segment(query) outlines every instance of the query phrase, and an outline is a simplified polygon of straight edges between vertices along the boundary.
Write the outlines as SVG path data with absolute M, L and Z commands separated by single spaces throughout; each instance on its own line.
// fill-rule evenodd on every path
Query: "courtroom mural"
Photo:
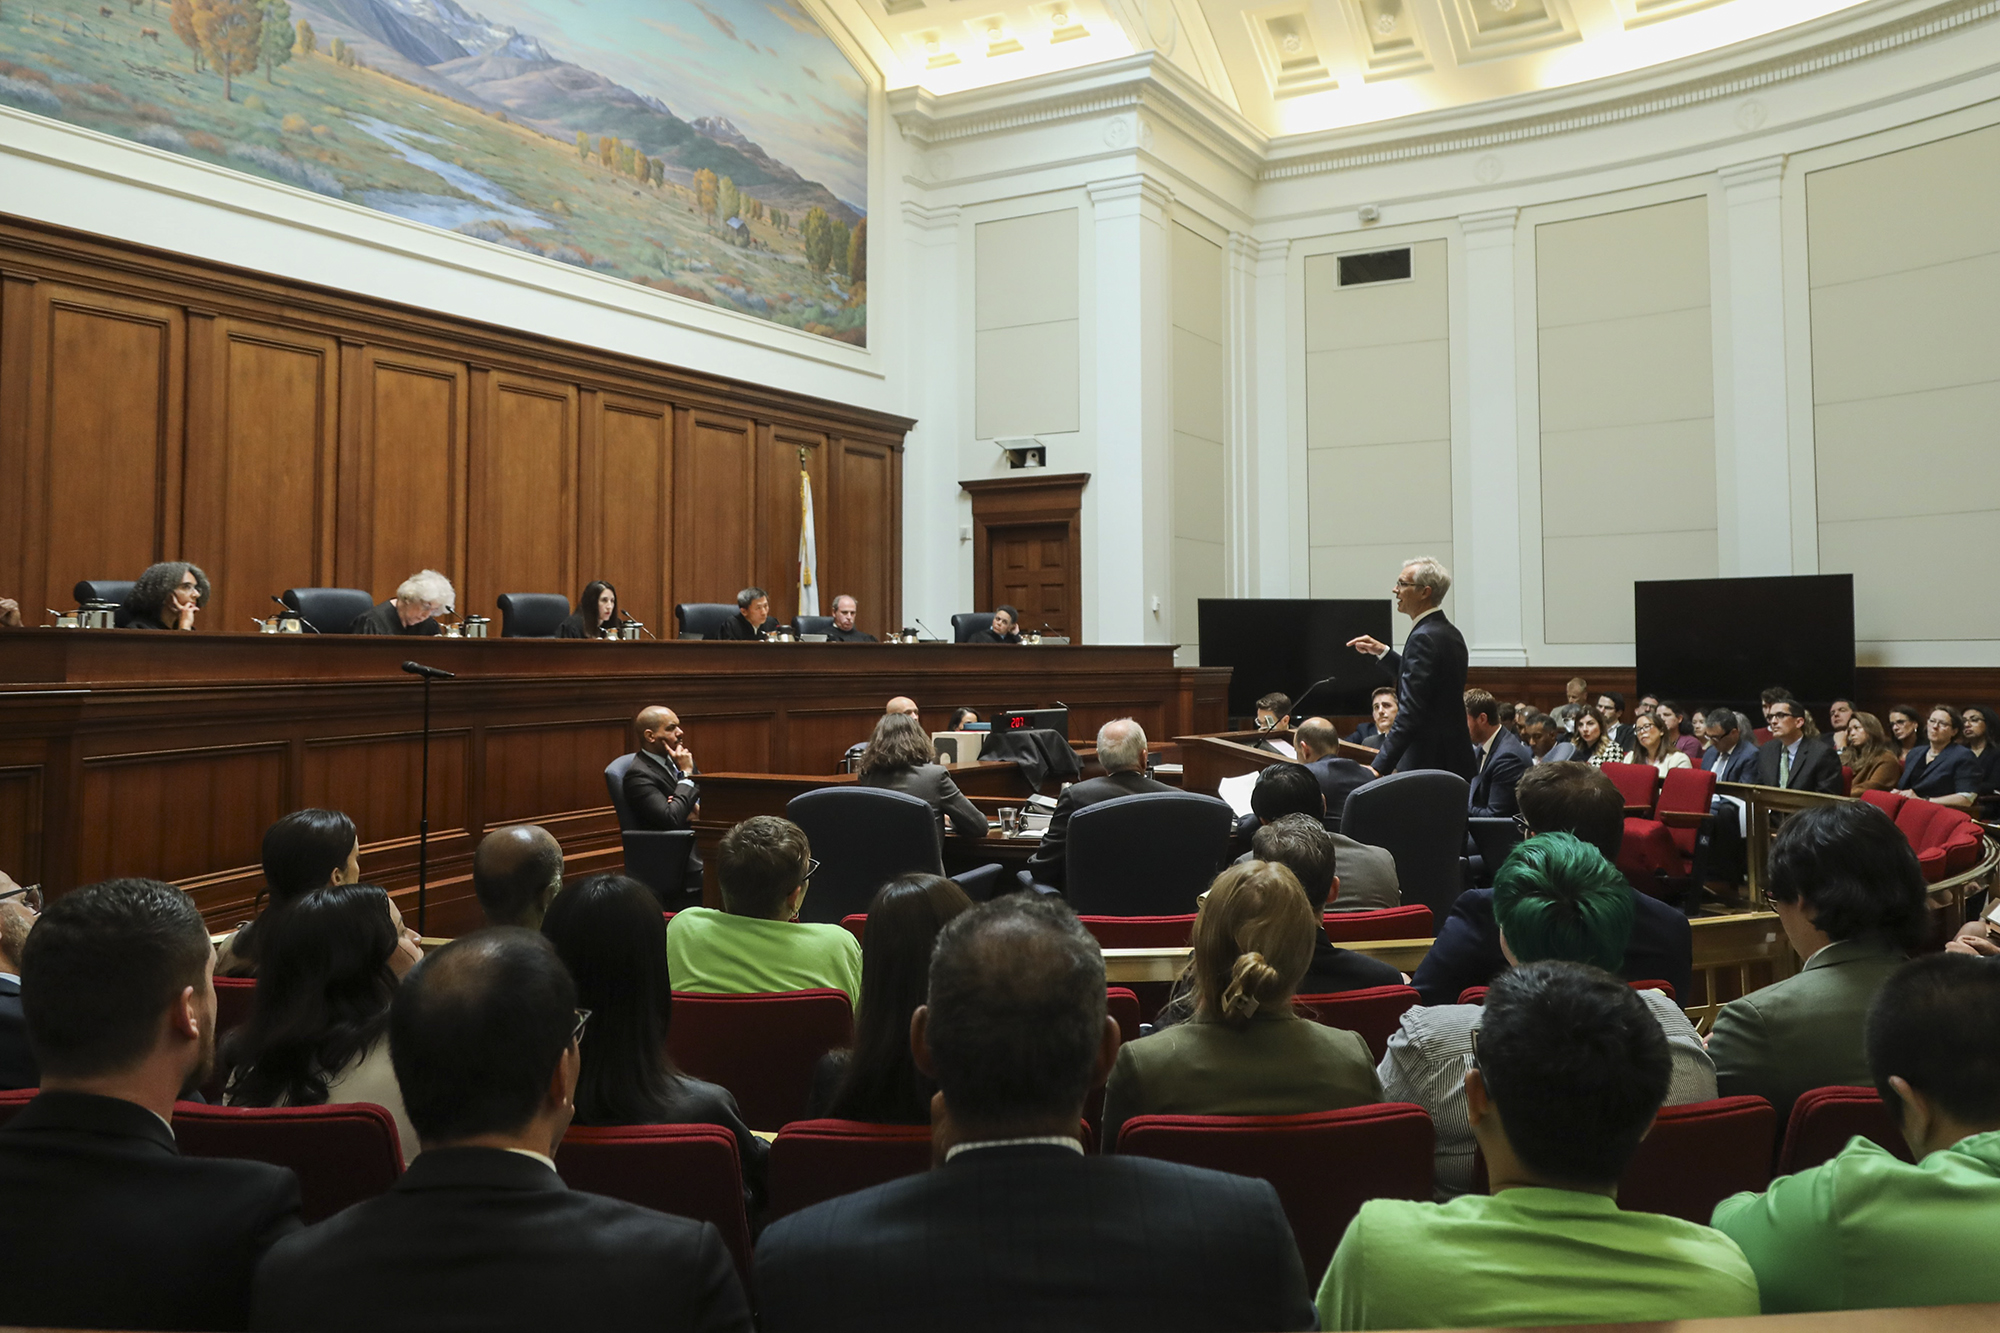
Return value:
M 465 0 L 295 0 L 0 0 L 0 103 L 856 345 L 866 345 L 867 91 L 852 66 L 796 0 Z

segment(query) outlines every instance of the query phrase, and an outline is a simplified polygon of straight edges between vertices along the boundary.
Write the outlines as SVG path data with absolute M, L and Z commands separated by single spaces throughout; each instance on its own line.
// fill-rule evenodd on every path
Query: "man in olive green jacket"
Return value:
M 1817 1086 L 1865 1084 L 1870 1081 L 1863 1036 L 1866 1013 L 1882 984 L 1925 939 L 1928 929 L 1925 887 L 1913 850 L 1902 832 L 1877 808 L 1860 801 L 1805 809 L 1786 821 L 1771 849 L 1768 899 L 1804 965 L 1799 974 L 1728 1003 L 1718 1013 L 1708 1043 L 1720 1096 L 1760 1095 L 1772 1102 L 1783 1125 L 1798 1094 Z
M 1993 1219 L 2000 1214 L 2000 1043 L 2000 960 L 1941 953 L 1910 962 L 1884 985 L 1867 1021 L 1867 1049 L 1875 1083 L 1917 1161 L 1913 1164 L 1858 1136 L 1832 1160 L 1777 1180 L 1763 1194 L 1741 1193 L 1718 1204 L 1711 1224 L 1738 1243 L 1756 1272 L 1764 1314 L 2000 1301 L 2000 1266 L 1994 1263 Z

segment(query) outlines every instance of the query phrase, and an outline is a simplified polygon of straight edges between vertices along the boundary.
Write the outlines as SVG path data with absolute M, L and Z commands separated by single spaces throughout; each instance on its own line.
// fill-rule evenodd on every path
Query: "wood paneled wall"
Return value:
M 503 591 L 561 592 L 573 601 L 591 578 L 613 581 L 625 608 L 667 638 L 676 601 L 728 601 L 748 582 L 768 587 L 777 616 L 794 614 L 801 450 L 813 482 L 824 612 L 836 592 L 858 597 L 861 627 L 877 634 L 900 625 L 900 452 L 910 421 L 194 261 L 0 216 L 0 594 L 18 596 L 31 624 L 45 607 L 69 607 L 79 578 L 130 578 L 156 559 L 189 559 L 205 568 L 216 590 L 198 628 L 241 630 L 271 609 L 270 596 L 290 586 L 358 586 L 383 599 L 417 568 L 440 568 L 459 590 L 460 609 L 492 615 Z

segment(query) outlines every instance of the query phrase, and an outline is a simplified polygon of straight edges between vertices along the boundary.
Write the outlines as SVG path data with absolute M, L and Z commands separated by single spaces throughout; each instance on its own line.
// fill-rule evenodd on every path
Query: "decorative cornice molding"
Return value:
M 1173 201 L 1172 191 L 1164 184 L 1142 173 L 1088 183 L 1086 188 L 1094 209 L 1102 213 L 1121 204 L 1132 203 L 1140 209 L 1166 210 Z
M 1268 162 L 1258 174 L 1263 182 L 1504 145 L 1622 122 L 1718 100 L 1814 74 L 1960 30 L 2000 15 L 2000 0 L 1948 0 L 1923 12 L 1855 31 L 1772 58 L 1570 108 L 1429 133 L 1415 133 Z M 1733 50 L 1726 48 L 1680 63 L 1710 65 Z M 1635 72 L 1658 78 L 1660 69 Z M 1380 134 L 1380 124 L 1360 129 Z M 1783 30 L 1772 38 L 1795 36 Z
M 1731 165 L 1718 169 L 1717 174 L 1726 192 L 1733 194 L 1740 192 L 1775 194 L 1783 176 L 1788 158 L 1782 154 L 1744 163 Z
M 1519 210 L 1516 206 L 1460 215 L 1459 222 L 1462 234 L 1469 240 L 1475 237 L 1505 236 L 1511 238 L 1518 222 Z
M 927 206 L 905 198 L 900 205 L 905 224 L 921 231 L 935 231 L 956 230 L 959 224 L 962 210 L 958 205 Z

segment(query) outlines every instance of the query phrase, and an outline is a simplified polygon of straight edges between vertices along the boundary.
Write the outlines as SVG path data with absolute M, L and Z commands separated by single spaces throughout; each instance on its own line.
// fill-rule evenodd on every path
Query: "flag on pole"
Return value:
M 798 614 L 816 616 L 821 615 L 817 570 L 816 537 L 814 525 L 812 494 L 809 473 L 801 467 L 801 487 L 802 522 L 798 559 Z

